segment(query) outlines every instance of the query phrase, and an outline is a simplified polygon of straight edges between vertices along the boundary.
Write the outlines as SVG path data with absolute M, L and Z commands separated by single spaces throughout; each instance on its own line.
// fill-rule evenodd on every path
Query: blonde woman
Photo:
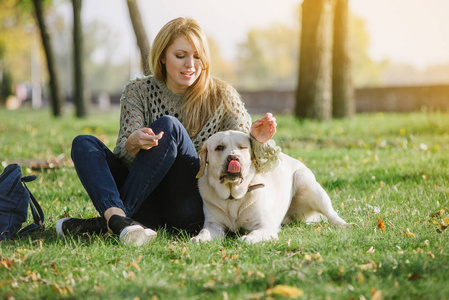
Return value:
M 271 139 L 276 131 L 275 118 L 270 114 L 253 123 L 238 94 L 230 85 L 210 76 L 210 56 L 206 36 L 196 21 L 189 18 L 177 18 L 167 23 L 156 36 L 150 53 L 153 75 L 130 81 L 122 93 L 120 127 L 115 149 L 113 153 L 96 137 L 83 135 L 75 138 L 72 147 L 72 157 L 78 176 L 101 217 L 90 219 L 63 218 L 57 222 L 56 230 L 59 235 L 89 232 L 105 232 L 109 230 L 118 235 L 123 243 L 138 245 L 146 244 L 155 237 L 157 228 L 179 229 L 194 231 L 202 227 L 204 219 L 201 198 L 198 191 L 196 175 L 199 169 L 198 153 L 205 140 L 216 132 L 230 129 L 242 131 L 251 135 L 257 168 L 263 172 L 271 169 L 277 162 L 280 150 Z

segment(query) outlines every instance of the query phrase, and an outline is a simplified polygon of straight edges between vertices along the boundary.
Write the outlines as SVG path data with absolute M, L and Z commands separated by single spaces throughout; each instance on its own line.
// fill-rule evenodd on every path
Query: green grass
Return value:
M 20 161 L 25 175 L 35 173 L 39 179 L 27 184 L 41 204 L 46 214 L 46 231 L 33 234 L 27 238 L 0 243 L 0 297 L 22 299 L 184 299 L 281 299 L 281 295 L 271 294 L 269 289 L 280 284 L 298 288 L 304 292 L 302 299 L 369 299 L 376 293 L 386 299 L 449 299 L 449 230 L 439 233 L 443 219 L 449 217 L 449 113 L 434 112 L 403 114 L 362 114 L 351 120 L 335 120 L 330 122 L 298 121 L 290 116 L 277 116 L 278 126 L 276 140 L 286 153 L 303 161 L 314 173 L 333 200 L 334 207 L 345 220 L 356 223 L 356 227 L 346 230 L 340 230 L 325 223 L 310 225 L 296 223 L 282 228 L 279 241 L 252 245 L 240 244 L 235 237 L 200 245 L 190 244 L 188 234 L 173 235 L 162 231 L 151 246 L 136 248 L 124 246 L 114 237 L 93 236 L 56 238 L 55 222 L 63 216 L 88 217 L 97 215 L 78 179 L 69 158 L 71 141 L 77 134 L 90 133 L 99 136 L 112 148 L 115 144 L 119 115 L 117 111 L 103 114 L 92 114 L 88 119 L 78 120 L 68 114 L 60 119 L 53 119 L 48 111 L 0 111 L 0 171 L 9 163 Z M 63 164 L 58 168 L 35 171 L 28 165 L 30 160 L 56 158 L 62 158 Z M 378 230 L 378 218 L 385 222 L 386 228 L 384 232 Z M 404 234 L 407 230 L 415 236 Z

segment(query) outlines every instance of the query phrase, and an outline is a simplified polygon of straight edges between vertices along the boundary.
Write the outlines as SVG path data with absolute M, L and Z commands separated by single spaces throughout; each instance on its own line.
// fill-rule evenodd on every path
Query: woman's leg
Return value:
M 196 174 L 199 169 L 199 159 L 195 148 L 187 132 L 180 122 L 175 117 L 164 116 L 155 121 L 151 126 L 152 130 L 156 133 L 164 130 L 164 137 L 159 141 L 159 145 L 148 150 L 140 150 L 125 182 L 119 191 L 124 203 L 127 215 L 147 224 L 151 224 L 151 227 L 162 226 L 166 224 L 170 226 L 184 228 L 193 223 L 202 223 L 203 218 L 202 202 L 198 192 Z M 144 203 L 144 209 L 140 209 Z
M 121 186 L 126 179 L 128 173 L 127 169 L 101 141 L 94 136 L 84 135 L 80 135 L 75 138 L 72 144 L 72 158 L 79 178 L 98 212 L 103 216 L 105 211 L 112 206 L 126 210 L 120 196 L 117 186 Z
M 156 236 L 156 232 L 146 228 L 141 224 L 129 218 L 126 218 L 124 213 L 125 207 L 120 197 L 118 189 L 126 179 L 128 172 L 127 168 L 123 165 L 103 143 L 93 136 L 78 136 L 74 141 L 72 145 L 72 159 L 79 177 L 82 183 L 89 195 L 95 207 L 104 218 L 81 219 L 71 218 L 65 218 L 58 221 L 56 228 L 57 233 L 62 236 L 68 232 L 73 234 L 86 232 L 90 233 L 97 232 L 104 232 L 108 227 L 115 233 L 120 235 L 120 239 L 124 244 L 142 245 L 147 243 Z
M 169 229 L 183 229 L 192 232 L 199 231 L 202 227 L 204 222 L 203 203 L 198 190 L 196 175 L 200 167 L 192 168 L 189 162 L 184 160 L 182 156 L 176 159 L 170 170 L 148 199 L 144 202 L 140 209 L 131 217 L 150 228 L 156 229 L 160 227 L 165 227 Z

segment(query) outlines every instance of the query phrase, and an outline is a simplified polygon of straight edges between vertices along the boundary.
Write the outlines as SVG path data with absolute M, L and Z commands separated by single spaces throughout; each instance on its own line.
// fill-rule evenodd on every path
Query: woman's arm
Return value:
M 251 128 L 251 136 L 255 138 L 258 142 L 263 143 L 267 142 L 273 137 L 276 132 L 276 127 L 277 125 L 276 120 L 271 113 L 266 113 L 265 117 L 259 120 L 253 122 Z
M 144 106 L 142 102 L 140 88 L 142 84 L 139 80 L 135 80 L 128 83 L 123 92 L 120 101 L 121 105 L 120 114 L 120 127 L 115 149 L 114 150 L 114 154 L 124 162 L 127 166 L 131 166 L 138 152 L 142 149 L 148 149 L 158 144 L 158 140 L 162 137 L 163 133 L 154 134 L 150 128 L 145 127 L 145 117 Z

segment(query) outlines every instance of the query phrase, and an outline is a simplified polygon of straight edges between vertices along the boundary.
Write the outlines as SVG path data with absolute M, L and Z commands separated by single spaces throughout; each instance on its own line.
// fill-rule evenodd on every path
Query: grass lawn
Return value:
M 96 212 L 78 179 L 69 158 L 71 141 L 77 134 L 95 134 L 113 149 L 118 128 L 119 111 L 92 114 L 86 119 L 78 120 L 67 113 L 61 120 L 52 118 L 49 111 L 6 111 L 0 108 L 0 173 L 8 163 L 20 162 L 25 175 L 36 174 L 38 178 L 27 185 L 41 204 L 46 215 L 46 229 L 27 238 L 0 243 L 0 297 L 8 299 L 284 299 L 292 292 L 304 299 L 449 299 L 449 230 L 445 230 L 449 222 L 449 113 L 425 112 L 406 114 L 361 114 L 350 120 L 336 120 L 328 122 L 298 121 L 290 116 L 277 116 L 278 126 L 276 140 L 286 153 L 304 162 L 314 173 L 332 199 L 334 207 L 346 221 L 356 223 L 356 227 L 345 230 L 338 229 L 325 222 L 311 225 L 296 223 L 282 228 L 279 241 L 250 245 L 239 243 L 236 237 L 201 245 L 191 244 L 186 233 L 175 235 L 162 231 L 151 245 L 139 248 L 123 246 L 116 237 L 91 236 L 58 238 L 55 233 L 55 222 L 63 216 L 86 217 L 96 216 Z M 30 167 L 35 160 L 52 161 L 57 167 L 36 171 Z M 378 221 L 383 221 L 386 230 L 379 230 Z

